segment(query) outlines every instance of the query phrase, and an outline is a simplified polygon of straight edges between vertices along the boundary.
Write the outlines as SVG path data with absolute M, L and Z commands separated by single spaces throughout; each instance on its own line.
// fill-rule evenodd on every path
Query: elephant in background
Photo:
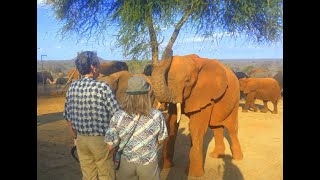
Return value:
M 63 77 L 59 77 L 55 80 L 55 84 L 64 85 L 67 83 L 68 79 L 68 78 Z
M 244 78 L 248 78 L 249 77 L 246 73 L 242 72 L 234 72 L 237 78 L 239 79 Z
M 102 75 L 101 75 L 96 79 L 99 81 L 103 81 L 108 83 L 109 85 L 114 91 L 116 95 L 116 97 L 119 103 L 121 104 L 125 101 L 124 96 L 126 93 L 128 79 L 133 76 L 140 76 L 144 77 L 151 87 L 151 89 L 149 92 L 150 99 L 152 107 L 157 108 L 159 108 L 160 104 L 155 98 L 154 91 L 153 93 L 152 86 L 151 78 L 143 74 L 132 74 L 127 71 L 119 71 L 108 76 Z
M 125 62 L 119 61 L 111 61 L 109 62 L 103 62 L 100 64 L 100 68 L 99 70 L 100 74 L 102 74 L 106 76 L 107 76 L 116 72 L 123 71 L 128 71 L 128 66 Z
M 128 71 L 128 67 L 126 63 L 121 61 L 112 61 L 108 62 L 101 62 L 100 65 L 99 71 L 101 75 L 107 76 L 116 72 L 123 71 Z M 72 68 L 74 69 L 69 70 L 68 77 L 69 81 L 72 82 L 72 80 L 78 80 L 81 76 L 76 68 Z
M 209 126 L 213 130 L 215 141 L 215 147 L 209 155 L 213 158 L 218 158 L 225 154 L 225 150 L 223 128 L 228 130 L 232 143 L 230 143 L 231 151 L 235 160 L 242 160 L 243 156 L 238 138 L 238 109 L 240 96 L 239 89 L 239 81 L 233 72 L 223 64 L 217 60 L 213 59 L 202 58 L 194 54 L 183 56 L 172 56 L 172 50 L 170 55 L 164 56 L 160 64 L 154 67 L 151 77 L 156 98 L 162 103 L 169 103 L 169 108 L 166 120 L 169 137 L 164 141 L 163 152 L 163 168 L 169 168 L 173 166 L 174 147 L 181 113 L 184 113 L 190 120 L 189 126 L 192 143 L 189 156 L 190 160 L 189 169 L 189 176 L 202 176 L 204 173 L 203 146 L 204 136 Z
M 280 71 L 272 78 L 275 79 L 277 81 L 281 89 L 281 95 L 283 95 L 283 73 L 284 72 Z
M 264 106 L 264 108 L 260 111 L 264 113 L 268 112 L 267 102 L 270 101 L 274 104 L 274 108 L 272 112 L 273 114 L 277 114 L 278 113 L 277 108 L 277 104 L 280 97 L 280 93 L 281 91 L 280 87 L 278 83 L 275 79 L 271 78 L 244 78 L 239 80 L 240 86 L 240 90 L 244 92 L 245 95 L 246 93 L 246 101 L 242 111 L 244 112 L 248 112 L 249 105 L 251 107 L 252 107 L 255 112 L 259 110 L 258 109 L 254 104 L 255 99 L 258 99 L 263 100 Z
M 144 67 L 144 71 L 143 74 L 145 74 L 147 76 L 151 76 L 153 68 L 152 64 L 149 64 Z
M 44 71 L 40 72 L 37 72 L 37 84 L 41 84 L 45 83 L 43 84 L 48 84 L 48 80 L 49 82 L 53 82 L 54 81 L 53 77 L 50 72 Z
M 242 72 L 234 72 L 236 76 L 238 79 L 238 80 L 244 78 L 248 78 L 249 77 L 246 73 Z M 246 96 L 245 95 L 241 90 L 240 92 L 240 99 L 245 99 Z

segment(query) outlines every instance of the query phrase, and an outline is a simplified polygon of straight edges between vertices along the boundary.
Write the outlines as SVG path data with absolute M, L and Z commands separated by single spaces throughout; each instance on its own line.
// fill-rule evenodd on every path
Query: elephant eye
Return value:
M 186 85 L 190 85 L 191 81 L 190 79 L 187 79 L 185 82 Z

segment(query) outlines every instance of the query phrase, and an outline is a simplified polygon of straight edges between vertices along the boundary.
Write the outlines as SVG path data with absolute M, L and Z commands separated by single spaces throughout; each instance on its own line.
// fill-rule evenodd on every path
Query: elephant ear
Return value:
M 198 66 L 199 71 L 197 80 L 193 88 L 189 97 L 185 101 L 185 106 L 184 111 L 185 113 L 195 111 L 206 106 L 208 104 L 213 100 L 216 100 L 222 96 L 225 92 L 228 86 L 227 82 L 227 76 L 226 71 L 224 67 L 221 63 L 216 60 L 210 60 L 199 58 L 195 60 Z
M 246 94 L 253 91 L 257 90 L 258 86 L 256 85 L 258 84 L 253 81 L 252 80 L 251 78 L 247 78 L 243 80 L 245 81 L 245 82 L 243 90 L 243 93 Z

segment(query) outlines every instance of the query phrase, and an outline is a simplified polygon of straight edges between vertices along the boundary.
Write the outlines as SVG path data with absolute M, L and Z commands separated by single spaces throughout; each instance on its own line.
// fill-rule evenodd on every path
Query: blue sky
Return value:
M 112 43 L 107 42 L 103 45 L 92 42 L 81 41 L 79 42 L 75 39 L 68 39 L 62 40 L 58 33 L 59 29 L 63 26 L 55 20 L 53 12 L 47 7 L 42 4 L 42 0 L 38 0 L 37 11 L 37 59 L 40 60 L 40 55 L 48 55 L 43 57 L 43 60 L 69 60 L 75 58 L 77 53 L 83 50 L 93 50 L 97 51 L 98 56 L 106 60 L 124 60 L 129 59 L 122 56 L 121 49 L 111 50 Z M 239 59 L 274 58 L 278 58 L 282 59 L 283 55 L 283 43 L 279 42 L 275 44 L 256 45 L 242 40 L 241 38 L 235 39 L 230 39 L 227 35 L 217 43 L 210 44 L 202 41 L 202 37 L 196 37 L 182 29 L 173 48 L 174 55 L 197 54 L 202 57 L 218 59 Z M 172 32 L 170 30 L 165 34 L 168 34 L 163 42 L 162 47 L 166 46 L 166 41 L 170 36 Z M 215 37 L 219 37 L 222 35 L 217 33 Z M 109 39 L 113 38 L 110 35 Z

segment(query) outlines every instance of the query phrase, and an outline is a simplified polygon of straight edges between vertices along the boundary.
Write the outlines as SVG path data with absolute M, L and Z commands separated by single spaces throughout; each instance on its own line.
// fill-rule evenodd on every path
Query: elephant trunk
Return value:
M 172 49 L 171 52 L 168 53 L 168 51 L 165 52 L 163 60 L 160 63 L 160 64 L 156 66 L 154 64 L 154 69 L 151 76 L 153 89 L 156 97 L 159 102 L 164 103 L 172 102 L 172 94 L 167 84 L 167 76 L 169 69 L 171 65 L 172 59 Z

